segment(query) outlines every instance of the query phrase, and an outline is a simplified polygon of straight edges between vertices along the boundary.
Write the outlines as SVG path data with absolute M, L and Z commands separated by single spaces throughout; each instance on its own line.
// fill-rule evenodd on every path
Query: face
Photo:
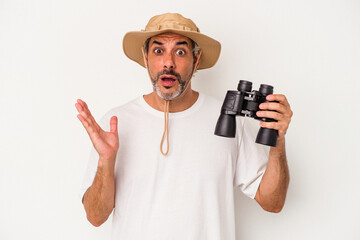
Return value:
M 186 84 L 190 79 L 192 75 L 194 64 L 194 60 L 192 52 L 192 44 L 189 38 L 179 35 L 170 33 L 166 33 L 150 38 L 148 53 L 146 57 L 147 65 L 149 73 L 154 89 L 160 97 L 166 100 L 172 100 L 179 96 L 185 89 Z

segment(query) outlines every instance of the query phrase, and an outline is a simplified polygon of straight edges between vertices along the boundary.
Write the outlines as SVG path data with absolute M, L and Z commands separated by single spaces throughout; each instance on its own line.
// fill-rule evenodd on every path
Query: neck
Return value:
M 191 107 L 196 101 L 198 99 L 199 93 L 191 89 L 190 85 L 189 88 L 182 95 L 175 99 L 170 101 L 169 110 L 171 113 L 183 111 Z M 164 111 L 165 101 L 165 100 L 158 96 L 158 94 L 154 91 L 151 93 L 143 96 L 146 102 L 153 108 L 159 111 Z

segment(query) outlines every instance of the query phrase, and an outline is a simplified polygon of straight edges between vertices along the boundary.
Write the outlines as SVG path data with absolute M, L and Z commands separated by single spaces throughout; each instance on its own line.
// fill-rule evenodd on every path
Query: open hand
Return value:
M 110 120 L 110 132 L 107 132 L 102 129 L 95 120 L 88 108 L 87 104 L 83 100 L 78 99 L 75 105 L 76 108 L 79 113 L 77 116 L 86 130 L 95 148 L 99 155 L 100 159 L 106 159 L 110 160 L 114 163 L 119 146 L 119 141 L 117 127 L 118 120 L 116 116 L 112 116 Z M 103 163 L 99 160 L 99 166 Z

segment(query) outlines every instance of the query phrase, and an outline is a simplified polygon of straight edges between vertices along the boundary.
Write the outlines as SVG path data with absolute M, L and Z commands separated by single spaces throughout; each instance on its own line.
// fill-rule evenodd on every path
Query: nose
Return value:
M 165 54 L 164 57 L 164 68 L 167 69 L 173 69 L 175 68 L 175 64 L 174 59 L 172 53 L 168 52 L 170 53 Z

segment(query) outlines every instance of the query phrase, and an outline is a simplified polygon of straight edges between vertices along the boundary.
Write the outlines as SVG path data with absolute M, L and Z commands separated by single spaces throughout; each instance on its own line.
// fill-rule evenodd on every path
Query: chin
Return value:
M 178 89 L 177 91 L 170 93 L 165 93 L 161 91 L 157 88 L 156 87 L 156 91 L 159 97 L 163 98 L 163 99 L 168 101 L 173 100 L 179 96 L 181 95 L 182 91 L 182 89 Z

